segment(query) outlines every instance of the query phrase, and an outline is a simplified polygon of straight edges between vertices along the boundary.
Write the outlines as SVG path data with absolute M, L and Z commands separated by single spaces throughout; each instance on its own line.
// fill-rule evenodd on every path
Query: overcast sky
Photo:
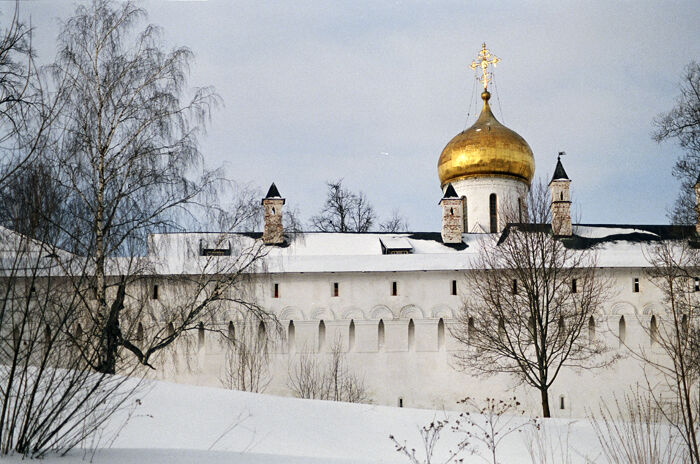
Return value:
M 650 136 L 654 116 L 671 108 L 678 93 L 678 83 L 686 63 L 700 59 L 700 2 L 588 1 L 584 2 L 404 1 L 154 1 L 143 2 L 151 22 L 163 26 L 165 46 L 186 45 L 197 55 L 190 82 L 192 86 L 213 85 L 224 100 L 201 144 L 208 166 L 223 165 L 231 178 L 265 189 L 274 181 L 289 205 L 300 208 L 304 220 L 322 206 L 326 180 L 342 177 L 349 188 L 364 191 L 382 218 L 397 208 L 407 219 L 411 230 L 440 230 L 440 191 L 436 163 L 447 141 L 474 122 L 479 109 L 473 71 L 468 68 L 483 42 L 502 60 L 496 70 L 492 107 L 499 120 L 525 138 L 535 154 L 537 177 L 551 177 L 559 150 L 568 153 L 563 162 L 571 180 L 575 210 L 583 223 L 663 223 L 678 188 L 670 173 L 678 148 L 673 144 L 656 144 Z M 70 16 L 76 2 L 68 0 L 38 0 L 21 2 L 22 14 L 31 17 L 40 62 L 53 60 L 60 19 Z M 4 14 L 13 4 L 4 0 L 0 5 Z

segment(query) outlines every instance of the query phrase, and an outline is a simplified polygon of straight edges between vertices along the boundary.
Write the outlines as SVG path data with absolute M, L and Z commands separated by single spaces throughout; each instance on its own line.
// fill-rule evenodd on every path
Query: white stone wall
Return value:
M 466 294 L 464 271 L 421 271 L 413 272 L 304 273 L 268 275 L 257 283 L 257 292 L 261 305 L 279 317 L 284 332 L 273 349 L 272 379 L 266 393 L 291 395 L 287 385 L 289 363 L 303 350 L 314 351 L 319 357 L 327 357 L 329 347 L 337 337 L 341 340 L 351 369 L 364 378 L 373 400 L 376 404 L 397 405 L 400 397 L 405 407 L 455 408 L 458 400 L 465 397 L 502 397 L 515 394 L 537 415 L 540 410 L 538 392 L 530 387 L 518 386 L 515 377 L 503 375 L 486 378 L 470 376 L 454 369 L 453 353 L 464 348 L 450 336 L 450 328 Z M 554 417 L 584 417 L 588 410 L 596 408 L 600 397 L 606 398 L 625 392 L 636 383 L 644 384 L 644 375 L 639 362 L 627 356 L 628 351 L 617 339 L 620 316 L 625 316 L 627 345 L 655 353 L 646 328 L 652 315 L 661 316 L 660 293 L 645 277 L 642 268 L 616 268 L 601 271 L 612 279 L 612 292 L 603 312 L 596 317 L 596 336 L 604 339 L 614 352 L 624 356 L 613 367 L 594 371 L 571 368 L 563 370 L 550 391 L 550 403 Z M 190 368 L 185 367 L 184 354 L 180 354 L 175 367 L 170 356 L 157 375 L 170 380 L 219 387 L 224 361 L 224 344 L 208 332 L 204 348 L 190 358 Z M 294 353 L 289 353 L 289 344 L 285 338 L 290 319 L 295 322 Z M 239 324 L 235 313 L 223 311 L 219 323 L 224 328 L 230 319 Z M 440 347 L 438 329 L 440 318 L 446 324 L 444 345 Z M 325 326 L 325 343 L 319 353 L 319 324 L 322 319 Z M 409 346 L 408 328 L 410 319 L 415 323 L 415 341 Z M 378 325 L 381 319 L 385 327 L 384 346 L 379 345 Z M 349 329 L 352 320 L 355 326 L 355 339 L 350 350 Z M 458 295 L 452 295 L 452 280 L 458 281 Z M 278 283 L 279 297 L 273 298 L 272 286 Z M 639 293 L 634 293 L 634 277 L 639 279 Z M 333 296 L 333 282 L 339 283 L 338 296 Z M 392 296 L 392 282 L 397 282 L 397 296 Z M 560 396 L 565 399 L 565 409 L 560 409 Z
M 517 215 L 518 207 L 518 197 L 526 201 L 528 186 L 525 182 L 513 179 L 497 177 L 484 177 L 463 179 L 452 183 L 455 190 L 460 197 L 465 196 L 467 200 L 467 232 L 489 232 L 490 220 L 489 196 L 496 193 L 498 205 L 498 230 L 501 231 L 505 225 L 504 214 L 511 215 Z

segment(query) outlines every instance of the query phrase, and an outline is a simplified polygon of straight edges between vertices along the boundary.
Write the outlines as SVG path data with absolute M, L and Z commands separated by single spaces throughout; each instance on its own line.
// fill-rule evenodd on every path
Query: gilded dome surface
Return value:
M 479 117 L 473 125 L 454 137 L 442 151 L 438 164 L 438 174 L 442 185 L 462 179 L 474 177 L 487 177 L 491 176 L 515 178 L 530 183 L 533 177 L 535 165 L 532 150 L 524 139 L 515 132 L 504 126 L 495 118 L 491 111 L 488 101 L 490 97 L 489 92 L 485 91 L 481 94 L 484 105 Z

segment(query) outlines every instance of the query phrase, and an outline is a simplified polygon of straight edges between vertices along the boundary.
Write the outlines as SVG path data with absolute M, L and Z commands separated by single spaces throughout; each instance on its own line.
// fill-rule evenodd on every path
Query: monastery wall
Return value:
M 420 271 L 412 272 L 303 273 L 275 274 L 262 277 L 255 283 L 255 292 L 262 306 L 278 318 L 282 330 L 278 335 L 269 323 L 265 331 L 273 336 L 270 382 L 265 392 L 280 395 L 292 395 L 287 385 L 289 368 L 301 352 L 311 352 L 321 360 L 329 357 L 330 348 L 336 340 L 341 344 L 351 370 L 363 378 L 373 401 L 377 404 L 423 408 L 454 409 L 458 400 L 467 396 L 479 398 L 515 395 L 535 414 L 540 412 L 539 395 L 532 387 L 518 386 L 513 376 L 475 377 L 456 370 L 453 354 L 465 348 L 450 335 L 450 328 L 455 324 L 454 317 L 468 293 L 463 271 Z M 621 359 L 611 368 L 592 370 L 570 368 L 563 370 L 549 393 L 554 417 L 584 417 L 588 408 L 597 408 L 597 399 L 627 392 L 635 384 L 646 385 L 644 374 L 638 362 L 628 356 L 629 351 L 619 341 L 620 329 L 628 346 L 659 354 L 659 349 L 652 346 L 648 329 L 652 315 L 660 313 L 661 294 L 644 275 L 642 268 L 608 268 L 600 271 L 612 281 L 612 295 L 595 321 L 595 336 L 601 338 Z M 226 342 L 221 336 L 206 331 L 203 342 L 194 353 L 185 353 L 182 347 L 161 358 L 164 367 L 156 374 L 161 378 L 173 381 L 220 387 L 225 365 Z M 243 323 L 235 312 L 221 311 L 219 323 L 222 333 L 231 321 L 239 334 Z M 456 280 L 457 295 L 451 294 Z M 623 330 L 620 322 L 624 316 Z

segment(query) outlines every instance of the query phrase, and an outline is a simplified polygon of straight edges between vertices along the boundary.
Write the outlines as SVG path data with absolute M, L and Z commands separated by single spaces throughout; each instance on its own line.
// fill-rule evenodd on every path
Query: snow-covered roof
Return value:
M 263 268 L 265 272 L 313 273 L 318 272 L 368 272 L 465 270 L 473 268 L 473 259 L 486 241 L 494 237 L 490 234 L 463 234 L 462 244 L 443 244 L 439 233 L 340 233 L 308 232 L 287 238 L 283 246 L 268 247 Z M 644 250 L 648 245 L 658 240 L 687 238 L 693 227 L 677 226 L 578 225 L 574 225 L 572 237 L 563 239 L 566 247 L 580 249 L 595 247 L 598 251 L 598 263 L 600 267 L 647 267 L 647 254 Z M 259 241 L 260 233 L 237 234 L 194 233 L 152 235 L 149 253 L 164 267 L 161 271 L 173 273 L 186 272 L 200 259 L 193 251 L 198 250 L 200 241 L 220 241 L 224 235 L 232 243 L 232 256 L 236 256 L 238 250 L 252 249 Z M 385 254 L 382 248 L 409 249 L 409 254 Z

